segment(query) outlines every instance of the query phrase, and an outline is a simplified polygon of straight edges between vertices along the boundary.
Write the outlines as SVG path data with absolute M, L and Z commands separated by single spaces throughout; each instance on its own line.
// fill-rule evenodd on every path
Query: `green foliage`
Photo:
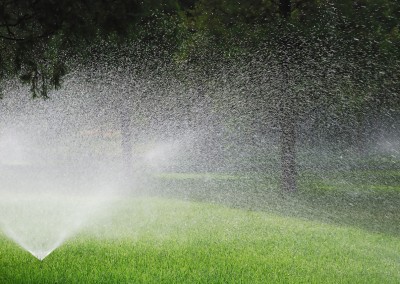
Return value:
M 393 72 L 397 72 L 400 36 L 399 31 L 399 2 L 389 0 L 337 1 L 313 0 L 307 1 L 293 0 L 290 16 L 287 21 L 279 16 L 279 1 L 264 0 L 238 1 L 220 0 L 216 1 L 204 0 L 180 1 L 176 0 L 162 1 L 134 1 L 120 0 L 111 2 L 107 1 L 79 2 L 70 0 L 56 1 L 47 0 L 38 2 L 32 1 L 5 2 L 1 4 L 0 39 L 0 77 L 4 78 L 18 74 L 26 83 L 30 73 L 33 90 L 37 93 L 46 93 L 42 87 L 41 91 L 35 89 L 44 82 L 48 89 L 60 87 L 62 75 L 68 72 L 67 59 L 86 58 L 89 53 L 96 53 L 93 47 L 104 41 L 111 42 L 110 46 L 117 48 L 124 45 L 140 44 L 150 51 L 159 51 L 158 56 L 178 62 L 189 62 L 199 64 L 221 58 L 239 57 L 243 54 L 253 53 L 258 50 L 282 50 L 282 44 L 298 57 L 299 62 L 304 61 L 304 56 L 320 53 L 321 57 L 327 56 L 320 52 L 334 48 L 337 60 L 345 62 L 349 59 L 355 64 L 347 66 L 350 74 L 359 74 L 354 80 L 370 84 L 372 79 L 393 85 L 397 77 L 393 78 Z M 386 75 L 379 78 L 373 78 L 377 73 Z M 383 66 L 391 71 L 382 73 Z M 354 72 L 353 67 L 364 72 Z M 30 62 L 34 62 L 36 66 L 32 67 Z M 40 82 L 34 82 L 38 76 Z M 286 37 L 289 42 L 283 42 Z
M 121 45 L 127 45 L 133 41 L 138 41 L 154 50 L 161 45 L 171 50 L 176 43 L 177 23 L 179 4 L 175 1 L 131 1 L 121 0 L 112 2 L 107 1 L 79 2 L 67 0 L 63 1 L 21 1 L 0 3 L 0 10 L 2 17 L 0 21 L 0 63 L 0 77 L 3 78 L 18 75 L 24 83 L 30 83 L 33 96 L 40 96 L 47 97 L 48 90 L 60 87 L 62 77 L 67 73 L 72 60 L 84 59 L 89 51 L 93 52 L 93 47 L 101 41 L 109 42 L 108 46 L 113 46 L 117 48 Z M 72 62 L 75 66 L 79 62 Z

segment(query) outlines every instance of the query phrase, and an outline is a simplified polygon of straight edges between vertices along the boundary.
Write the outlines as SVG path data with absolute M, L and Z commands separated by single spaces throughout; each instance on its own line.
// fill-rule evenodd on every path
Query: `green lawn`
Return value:
M 299 193 L 288 196 L 277 191 L 277 178 L 272 176 L 217 174 L 162 174 L 143 184 L 143 189 L 138 188 L 135 195 L 119 199 L 109 208 L 104 210 L 104 215 L 56 250 L 41 262 L 0 234 L 0 283 L 400 283 L 400 176 L 397 171 L 358 171 L 316 175 L 312 173 L 302 173 L 299 182 Z
M 79 235 L 56 250 L 42 262 L 39 261 L 4 237 L 0 237 L 0 283 L 268 283 L 398 283 L 400 279 L 400 238 L 389 234 L 373 233 L 353 227 L 329 225 L 322 222 L 304 220 L 299 218 L 285 217 L 270 213 L 229 208 L 220 205 L 160 198 L 134 198 L 117 202 L 111 211 L 112 218 L 100 220 Z
M 157 196 L 225 205 L 229 207 L 266 212 L 288 217 L 293 217 L 336 225 L 356 227 L 371 232 L 389 234 L 400 237 L 400 170 L 368 170 L 352 170 L 354 171 L 302 172 L 299 176 L 298 186 L 300 190 L 294 194 L 283 194 L 279 189 L 279 176 L 273 175 L 246 174 L 242 175 L 211 174 L 182 174 L 172 173 L 159 175 L 157 179 L 151 182 L 153 189 L 153 194 Z M 148 187 L 144 192 L 148 193 Z

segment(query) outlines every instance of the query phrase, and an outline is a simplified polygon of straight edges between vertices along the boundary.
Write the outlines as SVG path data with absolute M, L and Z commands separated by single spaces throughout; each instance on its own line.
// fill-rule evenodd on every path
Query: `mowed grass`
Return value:
M 298 184 L 298 191 L 290 194 L 284 193 L 279 188 L 280 173 L 229 175 L 224 174 L 178 173 L 161 174 L 153 183 L 154 195 L 185 200 L 192 200 L 210 203 L 222 204 L 228 207 L 267 212 L 282 216 L 304 219 L 335 225 L 357 227 L 371 232 L 389 234 L 400 237 L 400 170 L 369 170 L 321 171 L 314 172 L 310 171 L 299 173 Z
M 400 283 L 400 238 L 392 233 L 374 232 L 356 227 L 334 224 L 297 217 L 280 215 L 272 212 L 242 208 L 231 208 L 225 205 L 157 197 L 137 197 L 117 201 L 107 211 L 111 217 L 99 220 L 57 249 L 41 263 L 4 236 L 0 236 L 0 283 Z

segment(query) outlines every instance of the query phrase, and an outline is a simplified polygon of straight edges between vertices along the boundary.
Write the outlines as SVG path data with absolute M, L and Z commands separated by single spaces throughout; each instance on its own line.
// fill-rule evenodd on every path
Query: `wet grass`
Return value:
M 307 172 L 300 173 L 299 192 L 288 196 L 277 191 L 278 181 L 276 176 L 189 173 L 172 173 L 159 175 L 150 183 L 154 187 L 145 191 L 154 197 L 145 197 L 140 194 L 116 202 L 107 213 L 111 216 L 98 221 L 55 251 L 41 263 L 0 234 L 0 283 L 400 283 L 400 176 L 397 171 L 371 170 L 317 173 Z
M 55 251 L 42 262 L 37 260 L 3 237 L 0 237 L 0 283 L 7 283 L 398 283 L 400 276 L 400 238 L 391 235 L 373 233 L 353 227 L 338 226 L 291 217 L 284 217 L 271 213 L 230 208 L 220 205 L 159 198 L 134 198 L 118 201 L 112 212 L 112 218 L 99 221 L 90 228 Z
M 300 172 L 299 179 L 298 192 L 291 194 L 284 194 L 279 189 L 279 177 L 273 174 L 265 175 L 254 174 L 250 175 L 237 175 L 233 178 L 224 174 L 211 180 L 208 175 L 195 174 L 163 174 L 157 179 L 158 183 L 153 191 L 155 195 L 160 196 L 220 204 L 230 207 L 256 211 L 263 211 L 280 215 L 324 222 L 330 224 L 352 226 L 378 233 L 392 234 L 400 237 L 400 184 L 400 175 L 398 171 L 376 170 L 355 170 L 351 171 L 311 172 Z

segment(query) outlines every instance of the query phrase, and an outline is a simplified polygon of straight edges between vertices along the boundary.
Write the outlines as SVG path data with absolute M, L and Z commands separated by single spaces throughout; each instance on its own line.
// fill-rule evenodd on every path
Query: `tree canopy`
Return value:
M 0 79 L 17 75 L 24 81 L 31 82 L 33 96 L 46 96 L 48 88 L 60 86 L 60 80 L 68 69 L 65 63 L 71 56 L 84 58 L 89 53 L 93 54 L 96 50 L 87 47 L 99 46 L 99 42 L 106 41 L 117 44 L 138 42 L 149 49 L 159 50 L 162 46 L 170 59 L 193 60 L 202 62 L 201 57 L 215 53 L 215 57 L 240 55 L 254 52 L 267 44 L 269 48 L 278 47 L 284 33 L 288 33 L 291 42 L 285 44 L 285 48 L 296 48 L 301 58 L 305 52 L 314 52 L 335 45 L 342 57 L 346 57 L 359 61 L 356 68 L 365 68 L 374 72 L 378 62 L 385 66 L 393 81 L 397 80 L 400 49 L 400 5 L 398 1 L 383 0 L 337 1 L 295 0 L 291 1 L 253 0 L 249 1 L 203 0 L 182 1 L 178 0 L 160 1 L 141 1 L 119 0 L 113 1 L 87 0 L 81 1 L 65 0 L 61 1 L 47 0 L 0 0 Z M 283 14 L 288 20 L 283 20 L 281 16 L 285 5 L 290 5 L 290 14 Z M 383 73 L 379 71 L 372 76 Z

